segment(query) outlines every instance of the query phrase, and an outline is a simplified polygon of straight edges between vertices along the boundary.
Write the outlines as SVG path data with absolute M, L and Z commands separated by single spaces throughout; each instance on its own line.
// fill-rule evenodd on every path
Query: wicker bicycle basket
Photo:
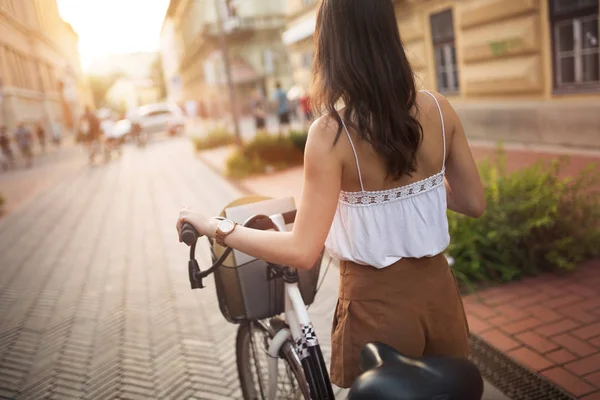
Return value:
M 220 310 L 225 319 L 232 323 L 241 323 L 246 321 L 263 319 L 273 317 L 284 312 L 284 283 L 282 277 L 274 273 L 273 265 L 234 250 L 214 274 L 215 283 Z M 243 205 L 254 203 L 245 213 L 270 215 L 293 210 L 293 199 L 271 199 L 267 197 L 252 196 L 239 199 L 229 204 L 220 215 L 233 219 L 236 223 L 243 223 L 245 218 L 240 218 L 244 213 L 237 213 L 231 211 Z M 314 268 L 310 270 L 298 270 L 299 280 L 299 288 L 306 305 L 311 305 L 315 298 L 322 257 L 322 253 Z M 211 240 L 213 263 L 226 250 Z M 228 214 L 235 214 L 236 218 Z

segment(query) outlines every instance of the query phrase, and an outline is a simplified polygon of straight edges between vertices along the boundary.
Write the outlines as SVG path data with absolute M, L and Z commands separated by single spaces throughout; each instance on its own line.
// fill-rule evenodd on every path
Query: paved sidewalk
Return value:
M 55 180 L 60 178 L 69 173 L 80 165 L 80 155 L 81 151 L 80 147 L 72 143 L 72 138 L 69 137 L 59 148 L 51 146 L 47 149 L 45 153 L 41 153 L 36 149 L 33 166 L 30 168 L 26 168 L 22 159 L 18 157 L 16 166 L 6 171 L 0 171 L 0 193 L 4 197 L 6 202 L 3 209 L 5 215 L 24 205 L 31 199 L 51 186 Z
M 29 200 L 26 207 L 20 207 L 0 220 L 0 398 L 35 399 L 241 399 L 235 361 L 235 326 L 226 322 L 220 314 L 212 279 L 206 280 L 207 288 L 201 291 L 190 291 L 187 275 L 187 248 L 177 241 L 174 225 L 178 210 L 184 205 L 193 205 L 216 215 L 226 203 L 240 196 L 237 190 L 196 159 L 188 139 L 177 138 L 149 144 L 144 150 L 127 146 L 122 158 L 90 169 L 84 154 L 73 160 L 75 166 Z M 336 299 L 338 279 L 332 267 L 310 311 L 326 358 L 330 355 L 329 332 Z M 210 259 L 206 247 L 199 245 L 198 260 L 205 269 Z

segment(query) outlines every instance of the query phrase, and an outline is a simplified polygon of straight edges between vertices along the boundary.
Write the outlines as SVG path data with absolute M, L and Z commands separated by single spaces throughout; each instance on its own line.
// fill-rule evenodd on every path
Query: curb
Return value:
M 231 178 L 223 174 L 221 170 L 205 159 L 200 152 L 194 150 L 196 156 L 200 161 L 213 172 L 218 175 L 225 180 L 244 195 L 255 195 L 256 193 L 248 188 L 247 186 L 243 184 L 241 180 L 237 179 Z

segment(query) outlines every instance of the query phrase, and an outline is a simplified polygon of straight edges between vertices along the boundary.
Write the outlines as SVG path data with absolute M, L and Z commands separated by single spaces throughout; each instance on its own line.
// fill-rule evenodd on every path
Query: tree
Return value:
M 106 100 L 105 98 L 108 91 L 117 80 L 124 76 L 124 74 L 120 72 L 116 72 L 106 76 L 94 75 L 90 75 L 88 78 L 91 90 L 95 105 L 99 108 L 103 106 Z
M 162 60 L 158 53 L 151 66 L 150 71 L 150 77 L 155 87 L 159 88 L 159 98 L 162 100 L 166 99 L 167 95 L 167 91 L 164 78 L 164 73 L 163 69 Z

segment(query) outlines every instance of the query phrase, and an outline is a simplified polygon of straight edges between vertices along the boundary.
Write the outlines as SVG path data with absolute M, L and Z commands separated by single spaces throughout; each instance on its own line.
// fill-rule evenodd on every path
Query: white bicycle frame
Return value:
M 285 320 L 289 328 L 284 328 L 278 331 L 271 341 L 267 352 L 269 356 L 268 360 L 269 380 L 268 398 L 272 400 L 276 399 L 278 380 L 278 366 L 280 349 L 286 341 L 293 339 L 294 343 L 302 342 L 303 336 L 301 326 L 310 326 L 312 325 L 297 283 L 284 283 L 285 297 Z
M 277 390 L 278 378 L 278 370 L 279 352 L 284 343 L 292 337 L 294 343 L 301 343 L 305 342 L 306 346 L 311 347 L 317 345 L 318 341 L 316 335 L 307 336 L 303 329 L 312 329 L 312 324 L 308 312 L 297 283 L 284 283 L 285 303 L 285 320 L 289 328 L 281 329 L 272 339 L 267 352 L 269 356 L 268 362 L 269 374 L 269 387 L 268 396 L 269 400 L 275 400 Z M 282 214 L 271 215 L 270 218 L 279 231 L 288 231 Z M 304 356 L 299 354 L 301 358 Z

